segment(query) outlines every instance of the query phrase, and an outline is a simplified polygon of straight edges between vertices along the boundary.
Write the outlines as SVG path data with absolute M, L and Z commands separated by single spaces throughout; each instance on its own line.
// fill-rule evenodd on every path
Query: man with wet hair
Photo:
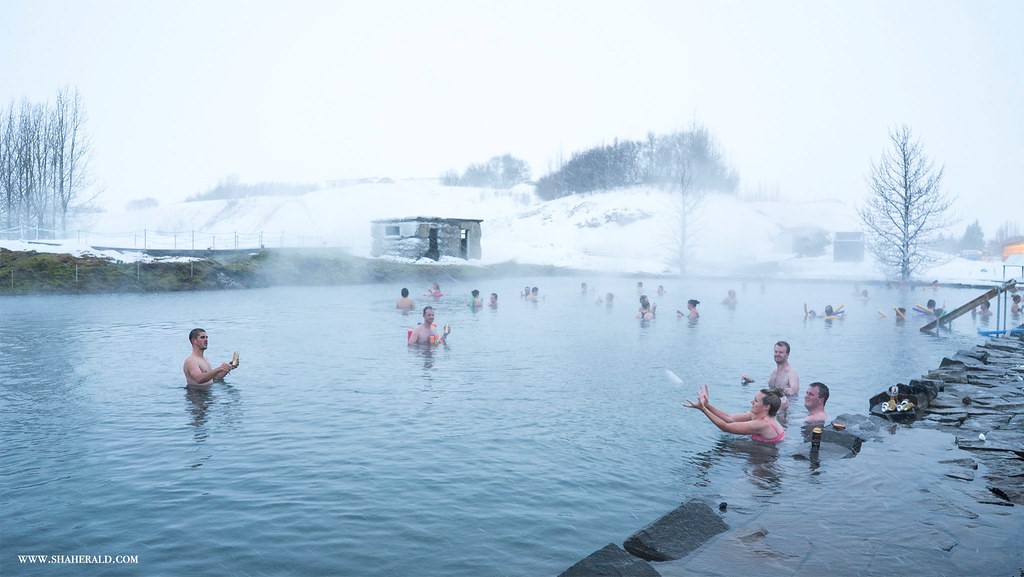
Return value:
M 809 385 L 805 394 L 804 401 L 804 405 L 808 412 L 805 422 L 810 423 L 824 423 L 829 419 L 825 409 L 825 406 L 829 397 L 829 390 L 827 386 L 820 382 L 814 382 Z
M 416 307 L 415 302 L 409 296 L 409 292 L 408 288 L 401 288 L 401 297 L 396 303 L 396 308 L 400 310 L 407 311 L 413 311 Z
M 214 380 L 221 380 L 235 367 L 230 363 L 225 362 L 214 370 L 205 356 L 205 352 L 208 346 L 208 337 L 205 330 L 201 328 L 195 328 L 189 334 L 189 340 L 192 346 L 192 353 L 184 360 L 183 369 L 186 379 L 186 387 L 208 388 Z

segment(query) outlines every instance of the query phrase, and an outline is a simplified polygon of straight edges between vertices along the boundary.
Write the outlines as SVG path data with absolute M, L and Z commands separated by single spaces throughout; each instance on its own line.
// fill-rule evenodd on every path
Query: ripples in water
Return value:
M 912 567 L 976 569 L 956 549 L 937 561 L 912 552 L 895 561 L 847 552 L 838 539 L 929 551 L 961 522 L 988 536 L 1006 528 L 1002 518 L 981 514 L 972 502 L 921 481 L 942 475 L 928 466 L 945 438 L 924 437 L 922 453 L 900 456 L 905 467 L 888 468 L 890 444 L 814 469 L 798 458 L 801 437 L 792 430 L 781 446 L 768 448 L 724 434 L 681 404 L 702 383 L 710 383 L 716 405 L 742 410 L 756 389 L 738 384 L 744 371 L 763 381 L 771 368 L 771 344 L 786 338 L 805 385 L 820 379 L 831 386 L 830 413 L 865 413 L 866 399 L 893 382 L 918 376 L 945 356 L 978 341 L 972 327 L 931 338 L 877 317 L 875 305 L 851 309 L 846 320 L 829 325 L 802 320 L 802 301 L 830 299 L 847 286 L 769 285 L 764 292 L 741 290 L 735 309 L 705 305 L 697 325 L 667 315 L 641 323 L 624 296 L 610 309 L 578 296 L 578 279 L 541 279 L 545 300 L 536 304 L 503 297 L 499 310 L 470 311 L 457 295 L 437 302 L 438 321 L 455 326 L 448 348 L 406 348 L 404 334 L 420 317 L 393 311 L 396 286 L 295 288 L 219 293 L 11 299 L 4 302 L 0 365 L 5 455 L 0 467 L 3 496 L 3 560 L 22 552 L 139 554 L 142 567 L 108 569 L 114 574 L 246 575 L 319 574 L 479 576 L 556 574 L 608 542 L 619 542 L 693 495 L 709 495 L 729 502 L 728 521 L 771 525 L 771 534 L 812 543 L 801 571 L 833 563 L 899 573 Z M 237 349 L 243 365 L 225 382 L 205 391 L 185 390 L 180 369 L 194 325 L 210 331 L 210 361 L 226 360 Z M 846 500 L 841 527 L 776 504 L 784 500 L 811 511 L 828 501 Z M 687 282 L 676 291 L 708 303 L 731 287 L 724 284 Z M 729 568 L 761 572 L 767 549 L 751 546 Z M 890 509 L 922 510 L 924 516 L 882 531 Z M 623 296 L 633 289 L 627 278 L 590 282 Z M 495 287 L 452 286 L 445 292 L 456 295 Z M 515 296 L 523 279 L 518 279 L 496 292 Z M 682 387 L 664 379 L 666 367 L 685 380 Z M 38 567 L 38 575 L 65 574 L 52 567 Z M 673 312 L 672 297 L 665 296 L 659 309 Z M 836 541 L 819 540 L 826 528 Z

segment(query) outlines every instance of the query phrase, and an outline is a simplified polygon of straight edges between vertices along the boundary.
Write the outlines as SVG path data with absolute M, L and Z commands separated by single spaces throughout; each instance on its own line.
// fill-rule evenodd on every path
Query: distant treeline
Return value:
M 569 161 L 536 182 L 536 192 L 539 198 L 549 200 L 573 194 L 647 184 L 670 188 L 688 187 L 694 189 L 735 194 L 739 181 L 738 173 L 725 163 L 714 138 L 704 126 L 695 126 L 691 129 L 660 136 L 650 132 L 645 141 L 616 140 L 610 145 L 603 145 L 574 153 Z M 507 153 L 469 166 L 461 173 L 453 169 L 442 174 L 440 180 L 443 185 L 503 189 L 531 181 L 531 170 L 527 162 Z M 243 184 L 235 177 L 229 177 L 208 191 L 189 197 L 187 201 L 242 198 L 253 196 L 278 196 L 301 195 L 317 189 L 317 185 L 276 183 Z
M 615 140 L 613 144 L 600 146 L 576 153 L 558 170 L 539 179 L 536 184 L 536 193 L 541 199 L 549 200 L 574 194 L 647 184 L 665 187 L 687 186 L 701 190 L 735 193 L 739 182 L 738 173 L 724 162 L 715 141 L 706 128 L 698 126 L 690 130 L 661 136 L 650 133 L 645 141 Z
M 90 138 L 85 131 L 87 115 L 78 90 L 65 86 L 59 89 L 54 103 L 35 103 L 23 98 L 17 105 L 12 99 L 4 112 L 0 109 L 0 228 L 8 235 L 20 235 L 25 228 L 31 228 L 38 237 L 55 238 L 68 229 L 68 216 L 78 209 L 84 209 L 90 199 L 84 198 L 92 182 L 89 169 L 91 154 Z
M 226 199 L 233 199 L 260 196 L 299 196 L 317 190 L 320 186 L 313 184 L 267 182 L 263 183 L 249 184 L 241 183 L 237 176 L 231 176 L 226 178 L 214 187 L 204 192 L 186 198 L 186 202 Z
M 509 154 L 493 157 L 485 163 L 471 165 L 460 175 L 456 170 L 450 170 L 441 176 L 441 184 L 448 186 L 482 187 L 501 189 L 507 189 L 530 180 L 531 171 L 528 163 Z
M 933 248 L 952 254 L 964 251 L 976 251 L 996 255 L 1000 254 L 1005 243 L 1021 237 L 1020 227 L 1016 221 L 1006 221 L 998 227 L 990 240 L 986 241 L 986 237 L 978 220 L 976 218 L 972 223 L 968 224 L 962 236 L 958 236 L 954 233 L 949 234 L 939 233 Z

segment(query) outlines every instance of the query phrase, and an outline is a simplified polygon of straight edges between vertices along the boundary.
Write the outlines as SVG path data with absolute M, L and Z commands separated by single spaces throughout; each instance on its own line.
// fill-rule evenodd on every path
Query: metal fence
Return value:
M 8 229 L 0 229 L 0 238 L 10 240 L 35 241 L 49 241 L 108 248 L 136 250 L 231 250 L 269 248 L 342 247 L 340 240 L 318 235 L 295 234 L 282 231 L 248 233 L 233 231 L 165 231 L 144 229 L 121 232 L 101 232 L 84 229 L 66 233 L 38 227 L 20 226 Z

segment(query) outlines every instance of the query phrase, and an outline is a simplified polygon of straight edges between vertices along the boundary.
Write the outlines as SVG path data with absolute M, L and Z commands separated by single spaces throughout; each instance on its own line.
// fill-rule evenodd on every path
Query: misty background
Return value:
M 117 211 L 134 202 L 174 203 L 210 190 L 225 182 L 316 184 L 365 178 L 435 178 L 505 154 L 526 162 L 536 180 L 562 167 L 575 152 L 704 126 L 716 141 L 723 162 L 736 171 L 736 191 L 743 197 L 791 201 L 831 198 L 856 203 L 867 195 L 866 176 L 887 145 L 887 133 L 895 124 L 910 126 L 935 164 L 945 169 L 943 185 L 956 198 L 953 208 L 963 221 L 949 233 L 959 236 L 976 218 L 989 236 L 1009 219 L 1006 203 L 1021 193 L 1015 165 L 1024 154 L 1023 42 L 1015 28 L 1024 15 L 1022 4 L 1011 2 L 865 2 L 852 6 L 829 3 L 679 2 L 524 2 L 513 5 L 485 2 L 214 2 L 22 1 L 7 2 L 0 32 L 4 61 L 0 97 L 9 102 L 51 103 L 63 85 L 78 91 L 88 116 L 93 193 L 99 206 Z

